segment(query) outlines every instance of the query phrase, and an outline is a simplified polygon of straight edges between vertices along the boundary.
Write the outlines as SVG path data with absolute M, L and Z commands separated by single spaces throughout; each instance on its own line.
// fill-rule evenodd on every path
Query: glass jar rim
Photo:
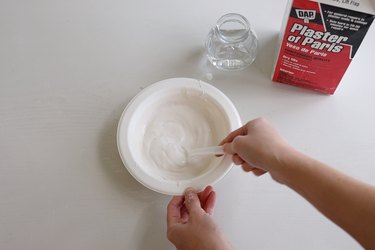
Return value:
M 250 24 L 248 20 L 242 15 L 237 13 L 228 13 L 219 18 L 216 24 L 216 28 L 217 32 L 222 39 L 228 42 L 238 42 L 243 40 L 247 38 L 249 34 L 250 28 Z M 228 23 L 236 23 L 243 27 L 243 31 L 235 37 L 231 37 L 224 34 L 222 27 L 224 25 Z

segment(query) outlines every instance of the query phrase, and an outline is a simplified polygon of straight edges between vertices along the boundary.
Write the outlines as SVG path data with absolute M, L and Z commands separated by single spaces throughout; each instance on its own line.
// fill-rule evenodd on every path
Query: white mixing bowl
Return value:
M 213 146 L 220 142 L 228 133 L 241 126 L 241 121 L 237 110 L 230 100 L 221 91 L 209 84 L 196 79 L 184 78 L 174 78 L 161 81 L 153 84 L 144 89 L 132 99 L 123 112 L 118 126 L 117 137 L 117 142 L 118 148 L 122 161 L 129 172 L 135 179 L 148 188 L 157 192 L 171 195 L 182 194 L 187 187 L 193 187 L 198 190 L 201 190 L 208 185 L 212 185 L 224 177 L 227 172 L 231 169 L 232 165 L 231 157 L 226 155 L 221 157 L 211 156 L 202 160 L 202 164 L 196 172 L 192 175 L 186 175 L 183 171 L 178 173 L 170 173 L 161 166 L 153 164 L 152 165 L 144 149 L 145 129 L 150 121 L 151 117 L 164 117 L 159 115 L 162 109 L 173 106 L 174 103 L 166 100 L 178 100 L 178 105 L 189 105 L 188 109 L 198 113 L 200 116 L 211 121 L 211 125 L 208 132 L 212 138 L 213 145 L 200 145 L 201 147 L 208 146 Z M 189 117 L 184 117 L 187 122 L 194 122 L 192 118 L 189 121 Z M 201 124 L 192 124 L 198 128 Z M 167 117 L 164 119 L 174 119 L 174 117 Z M 182 116 L 185 114 L 178 114 Z

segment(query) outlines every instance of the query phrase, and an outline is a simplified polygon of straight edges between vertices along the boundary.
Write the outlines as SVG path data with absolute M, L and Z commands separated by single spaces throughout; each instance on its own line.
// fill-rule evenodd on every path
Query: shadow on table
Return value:
M 117 126 L 121 115 L 126 105 L 130 100 L 129 98 L 124 104 L 114 109 L 105 122 L 99 136 L 98 154 L 102 167 L 103 172 L 107 175 L 110 182 L 113 186 L 116 189 L 120 192 L 128 195 L 138 200 L 146 200 L 146 201 L 155 199 L 159 194 L 156 193 L 144 187 L 131 176 L 123 164 L 118 152 L 116 136 L 117 132 Z
M 131 200 L 139 201 L 143 204 L 142 211 L 133 233 L 134 242 L 130 243 L 133 246 L 139 246 L 135 249 L 143 250 L 150 249 L 173 249 L 166 238 L 166 206 L 170 197 L 165 195 L 159 194 L 144 187 L 132 177 L 123 164 L 118 152 L 116 136 L 117 132 L 117 126 L 121 115 L 126 105 L 131 100 L 129 99 L 121 105 L 113 110 L 105 122 L 99 136 L 98 153 L 103 171 L 108 178 L 108 181 L 113 185 L 113 189 L 130 198 L 128 202 L 132 203 Z
M 165 206 L 159 202 L 152 203 L 144 209 L 138 223 L 136 228 L 134 228 L 134 240 L 137 241 L 135 245 L 137 250 L 147 250 L 151 249 L 156 250 L 162 250 L 175 249 L 172 244 L 168 240 L 166 236 L 166 213 Z
M 217 69 L 211 65 L 206 56 L 206 52 L 203 46 L 198 47 L 194 47 L 189 50 L 182 53 L 179 58 L 179 61 L 176 61 L 172 68 L 174 73 L 181 76 L 186 76 L 209 81 L 207 78 L 206 80 L 207 74 L 211 74 L 215 77 L 217 75 L 239 75 L 244 72 L 248 71 L 253 67 L 257 68 L 267 79 L 270 79 L 274 66 L 277 50 L 276 45 L 277 47 L 278 34 L 268 34 L 259 42 L 256 59 L 251 66 L 240 71 L 222 71 Z M 166 76 L 167 78 L 171 76 Z
M 269 34 L 265 34 L 259 43 L 256 59 L 252 65 L 240 71 L 224 71 L 216 69 L 208 60 L 206 56 L 206 52 L 203 46 L 199 46 L 193 47 L 188 50 L 181 52 L 176 61 L 172 65 L 164 66 L 169 69 L 157 77 L 161 79 L 175 77 L 182 77 L 181 76 L 194 78 L 209 82 L 215 83 L 219 80 L 224 80 L 228 82 L 237 82 L 243 79 L 241 78 L 251 79 L 257 73 L 258 78 L 266 80 L 267 84 L 271 81 L 271 76 L 274 66 L 275 58 L 277 51 L 276 45 L 277 47 L 278 33 L 271 33 Z

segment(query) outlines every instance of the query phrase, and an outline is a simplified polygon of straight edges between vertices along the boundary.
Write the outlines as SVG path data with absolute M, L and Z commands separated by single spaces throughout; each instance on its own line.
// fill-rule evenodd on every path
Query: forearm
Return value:
M 283 169 L 283 177 L 284 183 L 299 193 L 304 197 L 326 216 L 349 233 L 366 248 L 370 249 L 375 249 L 375 188 L 352 178 L 316 160 L 302 154 L 293 150 L 286 155 L 281 164 L 280 169 Z

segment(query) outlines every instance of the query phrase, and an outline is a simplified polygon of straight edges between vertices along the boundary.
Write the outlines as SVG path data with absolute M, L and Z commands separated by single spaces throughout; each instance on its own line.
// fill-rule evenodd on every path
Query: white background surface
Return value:
M 117 122 L 127 103 L 141 89 L 154 82 L 171 77 L 186 77 L 201 78 L 207 73 L 213 73 L 212 84 L 220 89 L 234 102 L 244 122 L 259 116 L 267 117 L 294 146 L 348 174 L 375 185 L 375 140 L 374 85 L 375 31 L 371 28 L 335 95 L 329 96 L 269 81 L 276 39 L 287 1 L 197 1 L 147 0 L 131 1 L 108 0 L 42 1 L 0 0 L 0 249 L 174 249 L 165 236 L 166 205 L 170 198 L 148 190 L 136 182 L 123 167 L 117 151 L 115 138 Z M 291 190 L 272 181 L 268 175 L 259 178 L 235 168 L 215 186 L 218 196 L 215 218 L 236 249 L 359 249 L 359 245 L 344 232 L 317 212 L 313 207 Z M 203 55 L 203 43 L 209 30 L 220 16 L 229 12 L 240 12 L 249 19 L 259 36 L 260 48 L 256 62 L 244 71 L 232 73 L 217 71 L 208 65 Z

